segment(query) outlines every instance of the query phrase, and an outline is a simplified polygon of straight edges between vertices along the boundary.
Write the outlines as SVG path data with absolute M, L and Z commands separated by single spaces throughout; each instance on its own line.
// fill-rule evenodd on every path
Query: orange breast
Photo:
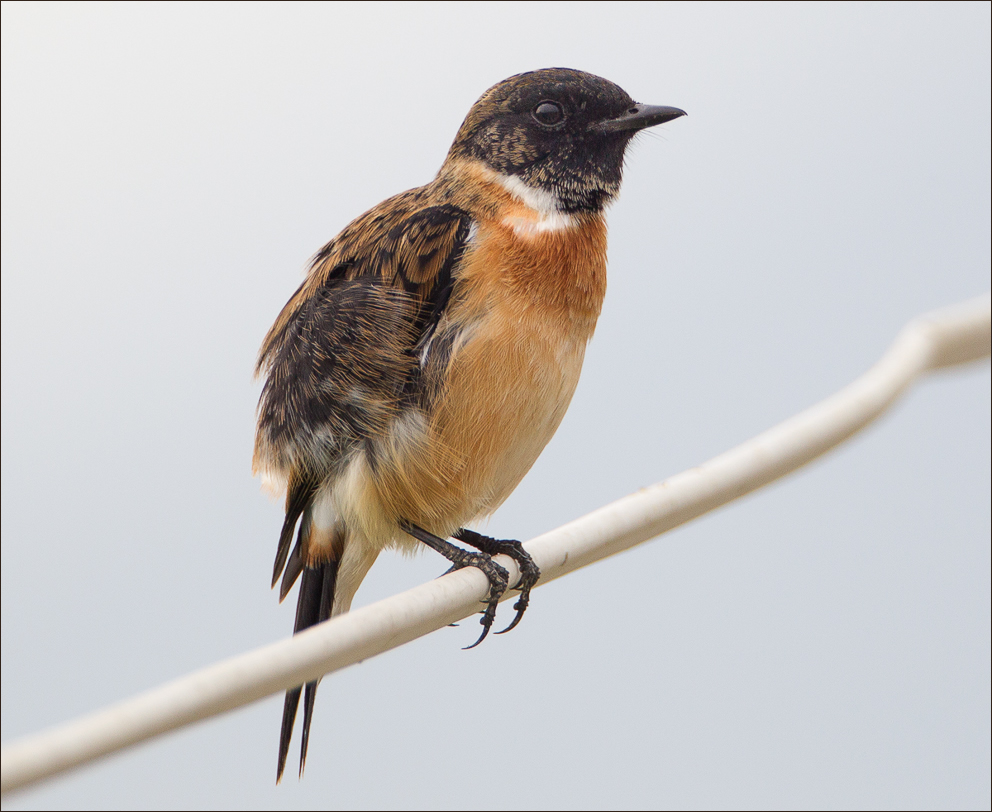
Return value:
M 423 440 L 410 442 L 377 488 L 387 511 L 443 535 L 496 509 L 519 483 L 557 429 L 577 385 L 585 349 L 600 311 L 606 287 L 606 228 L 602 215 L 589 216 L 562 230 L 527 229 L 527 222 L 535 213 L 521 206 L 522 211 L 502 211 L 503 217 L 481 222 L 458 275 L 464 281 L 440 328 L 458 331 L 443 391 L 430 415 Z

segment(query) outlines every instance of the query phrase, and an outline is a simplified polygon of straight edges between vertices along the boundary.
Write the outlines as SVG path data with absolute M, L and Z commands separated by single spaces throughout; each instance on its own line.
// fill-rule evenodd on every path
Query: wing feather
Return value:
M 303 489 L 308 503 L 319 483 L 334 475 L 358 443 L 383 436 L 400 410 L 417 401 L 424 386 L 421 359 L 457 283 L 457 268 L 469 239 L 471 217 L 452 205 L 425 206 L 419 189 L 386 201 L 351 224 L 313 258 L 307 278 L 280 314 L 262 345 L 257 370 L 267 374 L 260 400 L 255 453 L 255 470 L 270 471 L 286 482 L 307 483 Z M 282 546 L 287 548 L 292 529 L 286 529 Z M 284 563 L 288 548 L 279 555 Z

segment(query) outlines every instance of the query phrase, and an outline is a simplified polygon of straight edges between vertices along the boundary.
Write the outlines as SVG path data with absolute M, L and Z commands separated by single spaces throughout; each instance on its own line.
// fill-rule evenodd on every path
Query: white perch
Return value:
M 879 417 L 915 379 L 926 372 L 990 356 L 990 295 L 917 317 L 900 332 L 890 349 L 868 372 L 828 399 L 708 462 L 628 496 L 525 544 L 543 574 L 539 585 L 641 543 L 784 476 L 832 448 Z M 3 747 L 1 792 L 8 793 L 174 729 L 223 713 L 369 658 L 476 613 L 489 585 L 486 578 L 476 569 L 464 569 L 397 595 L 338 617 L 295 636 L 221 662 L 107 708 Z M 518 573 L 510 559 L 500 558 L 514 579 Z

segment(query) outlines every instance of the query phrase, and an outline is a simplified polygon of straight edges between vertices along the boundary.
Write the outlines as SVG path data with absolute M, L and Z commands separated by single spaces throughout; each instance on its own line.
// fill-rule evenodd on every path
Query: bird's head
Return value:
M 449 153 L 449 159 L 477 160 L 501 176 L 507 186 L 525 194 L 529 192 L 562 213 L 601 210 L 619 192 L 625 149 L 637 131 L 686 115 L 678 108 L 637 104 L 622 88 L 603 78 L 574 69 L 552 68 L 515 75 L 491 87 L 473 106 L 459 130 Z

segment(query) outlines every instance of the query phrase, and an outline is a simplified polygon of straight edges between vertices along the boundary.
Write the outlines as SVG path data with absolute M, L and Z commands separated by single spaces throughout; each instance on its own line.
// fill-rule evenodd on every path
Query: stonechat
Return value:
M 432 547 L 458 568 L 474 565 L 487 575 L 491 586 L 481 619 L 483 641 L 494 621 L 497 603 L 508 586 L 508 572 L 491 557 L 503 553 L 518 563 L 521 575 L 512 629 L 522 617 L 541 572 L 518 541 L 491 539 L 465 526 L 492 513 L 517 486 L 557 429 L 576 388 L 586 346 L 593 333 L 605 294 L 607 234 L 604 209 L 619 193 L 625 149 L 638 131 L 684 116 L 679 108 L 638 104 L 616 84 L 579 70 L 553 68 L 516 75 L 488 89 L 469 111 L 437 176 L 428 184 L 391 197 L 350 223 L 314 256 L 305 280 L 283 309 L 262 344 L 256 371 L 264 375 L 253 463 L 266 485 L 285 495 L 286 515 L 278 543 L 272 585 L 281 580 L 280 601 L 302 574 L 294 633 L 348 610 L 362 580 L 383 548 Z M 282 778 L 303 685 L 286 693 L 276 781 Z M 300 774 L 305 764 L 316 682 L 305 685 Z

